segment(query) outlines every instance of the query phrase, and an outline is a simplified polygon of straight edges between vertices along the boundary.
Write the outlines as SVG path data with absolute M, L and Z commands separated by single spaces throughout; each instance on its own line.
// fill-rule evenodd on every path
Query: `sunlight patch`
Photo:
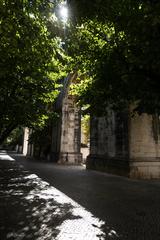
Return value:
M 15 161 L 13 158 L 6 154 L 6 151 L 1 151 L 0 154 L 0 160 L 6 160 L 11 161 Z
M 17 222 L 18 227 L 16 230 L 14 225 L 9 227 L 8 231 L 4 239 L 14 239 L 19 240 L 26 239 L 33 240 L 31 239 L 40 240 L 81 240 L 90 240 L 119 239 L 119 237 L 115 230 L 105 222 L 92 215 L 92 214 L 83 207 L 63 193 L 45 181 L 44 181 L 35 174 L 30 174 L 26 170 L 24 171 L 15 164 L 16 168 L 12 168 L 14 164 L 10 163 L 10 169 L 7 168 L 6 175 L 10 172 L 12 176 L 7 183 L 5 189 L 2 188 L 0 192 L 8 205 L 11 206 L 14 217 L 13 221 Z M 9 156 L 5 155 L 8 160 Z
M 59 230 L 59 233 L 55 239 L 60 240 L 68 240 L 70 239 L 75 240 L 82 239 L 91 240 L 102 239 L 100 240 L 106 239 L 106 234 L 103 232 L 102 228 L 105 224 L 105 222 L 100 220 L 92 215 L 92 214 L 76 202 L 57 189 L 51 186 L 46 182 L 41 180 L 39 177 L 35 178 L 35 174 L 32 175 L 34 176 L 28 176 L 28 180 L 30 178 L 34 179 L 34 183 L 37 182 L 41 189 L 41 191 L 32 190 L 28 196 L 25 198 L 32 201 L 35 197 L 35 196 L 39 198 L 40 199 L 48 200 L 53 200 L 60 204 L 65 204 L 71 207 L 71 211 L 72 215 L 76 218 L 70 219 L 70 218 L 63 221 L 61 225 L 56 227 L 57 230 Z M 113 239 L 115 236 L 117 240 L 118 235 L 115 230 L 110 230 L 107 235 Z M 61 209 L 57 208 L 55 212 L 52 214 L 56 214 L 60 216 L 61 216 Z M 36 210 L 35 215 L 38 215 L 38 212 Z

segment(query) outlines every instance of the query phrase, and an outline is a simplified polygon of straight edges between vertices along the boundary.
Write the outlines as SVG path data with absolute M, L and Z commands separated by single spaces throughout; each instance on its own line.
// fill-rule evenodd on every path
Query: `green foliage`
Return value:
M 81 121 L 81 130 L 84 137 L 84 144 L 88 144 L 90 133 L 90 115 L 84 114 L 86 115 L 82 116 Z
M 89 1 L 69 0 L 70 8 L 75 12 L 76 17 L 72 17 L 73 21 L 73 27 L 70 31 L 68 42 L 69 47 L 68 51 L 73 58 L 73 66 L 77 66 L 79 70 L 79 84 L 76 85 L 73 92 L 79 96 L 81 104 L 90 103 L 90 112 L 103 113 L 108 105 L 115 109 L 126 109 L 130 103 L 137 103 L 137 112 L 160 113 L 160 96 L 159 92 L 160 86 L 160 32 L 160 1 L 127 0 L 123 1 L 117 0 L 108 0 L 104 1 L 98 0 Z
M 50 153 L 51 147 L 51 143 L 52 135 L 51 137 L 52 131 L 52 127 L 51 122 L 46 122 L 48 123 L 42 126 L 44 127 L 36 127 L 30 134 L 29 138 L 29 142 L 30 144 L 34 144 L 34 157 L 45 157 L 43 156 L 48 157 L 46 156 Z
M 0 116 L 0 140 L 2 141 L 4 137 L 8 135 L 12 129 L 19 125 L 31 127 L 44 125 L 46 121 L 53 113 L 52 105 L 58 94 L 58 87 L 57 80 L 66 75 L 66 70 L 64 67 L 67 61 L 63 50 L 60 45 L 60 38 L 58 37 L 58 32 L 52 32 L 57 30 L 56 23 L 50 18 L 51 14 L 54 10 L 54 5 L 46 0 L 38 1 L 33 0 L 29 1 L 25 0 L 0 0 L 0 53 L 1 57 L 0 64 Z M 53 31 L 50 31 L 52 25 Z
M 6 145 L 4 146 L 12 147 L 13 149 L 17 146 L 15 145 L 23 145 L 23 128 L 19 127 L 15 129 L 14 129 L 4 143 Z

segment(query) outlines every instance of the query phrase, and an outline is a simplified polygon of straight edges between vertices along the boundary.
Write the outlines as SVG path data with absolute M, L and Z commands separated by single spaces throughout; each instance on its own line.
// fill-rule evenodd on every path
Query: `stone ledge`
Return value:
M 58 163 L 61 164 L 74 165 L 78 165 L 82 163 L 82 153 L 68 152 L 62 152 L 61 154 L 60 152 L 59 159 Z
M 140 162 L 144 162 L 142 163 L 147 162 L 159 162 L 160 164 L 160 157 L 137 157 L 135 158 L 131 158 L 130 161 L 129 159 L 130 163 Z
M 117 157 L 112 158 L 105 155 L 98 155 L 94 154 L 96 155 L 89 155 L 87 158 L 86 164 L 86 168 L 89 169 L 96 170 L 109 173 L 120 175 L 128 177 L 129 175 L 129 163 L 128 158 L 123 158 Z
M 160 179 L 160 158 L 141 158 L 133 159 L 129 160 L 128 158 L 118 158 L 120 157 L 115 158 L 111 158 L 107 156 L 103 155 L 98 155 L 94 154 L 96 155 L 89 155 L 87 158 L 86 167 L 87 169 L 96 170 L 109 173 L 126 176 L 127 177 L 138 179 Z
M 160 158 L 138 158 L 130 161 L 130 176 L 131 178 L 150 179 L 160 179 Z

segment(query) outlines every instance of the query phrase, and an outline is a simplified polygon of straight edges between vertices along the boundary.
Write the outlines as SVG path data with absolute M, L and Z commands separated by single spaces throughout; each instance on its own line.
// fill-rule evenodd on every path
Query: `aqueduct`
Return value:
M 160 178 L 160 121 L 159 116 L 156 116 L 144 114 L 131 116 L 131 111 L 125 112 L 114 112 L 109 110 L 106 117 L 99 117 L 91 116 L 90 137 L 90 152 L 86 162 L 87 169 L 94 169 L 122 175 L 134 178 Z M 78 164 L 82 162 L 82 155 L 80 151 L 81 139 L 81 119 L 80 108 L 76 105 L 74 97 L 69 94 L 69 88 L 74 76 L 70 75 L 64 80 L 63 87 L 55 105 L 55 109 L 59 112 L 60 117 L 53 126 L 52 133 L 52 138 L 50 154 L 50 161 L 56 161 L 61 164 Z M 25 137 L 23 152 L 29 154 L 33 154 L 33 146 L 27 144 L 26 137 Z

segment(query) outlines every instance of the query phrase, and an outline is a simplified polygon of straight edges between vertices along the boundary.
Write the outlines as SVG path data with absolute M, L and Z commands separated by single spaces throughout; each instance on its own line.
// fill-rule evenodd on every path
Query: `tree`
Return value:
M 47 157 L 47 156 L 50 152 L 51 148 L 52 134 L 52 126 L 49 122 L 48 124 L 44 124 L 46 125 L 42 128 L 38 128 L 31 133 L 29 138 L 29 142 L 30 144 L 34 144 L 34 157 L 38 158 L 43 157 Z
M 7 147 L 7 148 L 15 150 L 13 149 L 15 149 L 17 145 L 22 146 L 23 144 L 23 139 L 24 131 L 22 127 L 17 127 L 19 128 L 15 128 L 9 136 L 3 143 L 3 147 Z
M 130 103 L 136 103 L 136 110 L 140 113 L 144 112 L 151 113 L 160 113 L 160 96 L 159 92 L 160 86 L 160 32 L 160 2 L 156 0 L 136 0 L 138 1 L 128 0 L 123 1 L 117 0 L 108 0 L 104 1 L 98 0 L 89 1 L 69 0 L 71 11 L 75 13 L 72 16 L 73 28 L 70 32 L 70 36 L 68 46 L 72 46 L 67 50 L 73 57 L 73 65 L 78 66 L 79 72 L 79 84 L 75 86 L 74 91 L 79 97 L 81 104 L 90 103 L 90 111 L 95 113 L 95 109 L 98 113 L 104 111 L 108 105 L 115 109 L 126 109 Z
M 64 67 L 66 60 L 63 49 L 61 48 L 59 38 L 57 37 L 56 26 L 51 20 L 51 10 L 53 13 L 54 5 L 50 3 L 50 1 L 45 0 L 39 1 L 41 0 L 0 0 L 0 35 L 1 39 L 0 44 L 0 54 L 1 58 L 0 63 L 0 127 L 0 143 L 4 141 L 11 131 L 20 125 L 35 128 L 33 127 L 44 125 L 45 121 L 50 117 L 53 116 L 53 110 L 52 105 L 58 93 L 58 85 L 57 80 L 66 75 Z M 51 26 L 54 28 L 50 31 Z

